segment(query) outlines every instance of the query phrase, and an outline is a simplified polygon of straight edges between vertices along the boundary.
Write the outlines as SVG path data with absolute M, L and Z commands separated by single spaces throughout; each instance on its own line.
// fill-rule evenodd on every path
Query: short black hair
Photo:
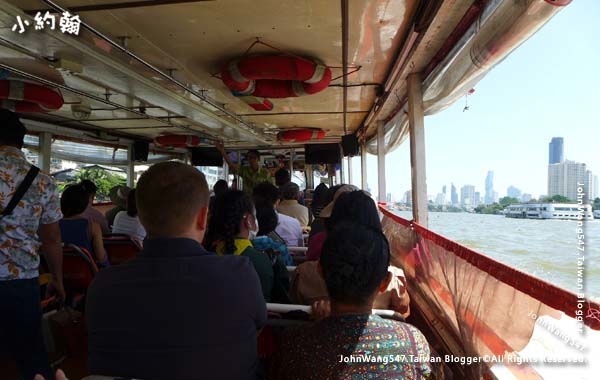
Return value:
M 92 181 L 87 179 L 85 179 L 81 181 L 80 184 L 83 188 L 88 194 L 89 195 L 97 193 L 98 188 L 97 188 L 96 184 Z
M 327 237 L 324 243 L 320 260 L 325 281 L 331 301 L 354 305 L 365 305 L 376 292 L 381 283 L 387 275 L 390 258 L 389 244 L 382 231 L 351 222 L 343 222 L 327 233 Z
M 328 230 L 345 221 L 359 221 L 360 224 L 367 227 L 381 230 L 382 227 L 377 208 L 372 198 L 368 196 L 365 192 L 361 190 L 342 193 L 337 198 L 330 217 L 325 220 L 325 225 Z
M 258 150 L 254 149 L 251 149 L 247 151 L 246 157 L 249 158 L 250 155 L 254 155 L 258 158 L 260 159 L 260 152 Z
M 253 188 L 252 194 L 254 203 L 257 207 L 261 207 L 266 204 L 272 208 L 276 205 L 275 204 L 280 198 L 280 190 L 276 186 L 269 182 L 265 181 L 258 184 Z
M 320 208 L 318 207 L 323 207 L 328 203 L 324 203 L 325 201 L 326 194 L 328 190 L 328 188 L 326 184 L 322 183 L 320 183 L 315 189 L 312 195 L 312 201 L 311 205 L 313 209 Z
M 298 195 L 300 191 L 300 189 L 298 185 L 292 182 L 288 182 L 281 190 L 283 200 L 293 200 L 298 198 Z
M 213 185 L 213 191 L 215 195 L 216 196 L 217 196 L 223 193 L 228 190 L 228 185 L 226 180 L 220 179 Z
M 263 205 L 261 206 L 257 206 L 256 211 L 256 217 L 258 221 L 259 227 L 258 236 L 262 236 L 270 233 L 276 229 L 278 222 L 278 217 L 277 213 L 274 208 L 267 205 Z
M 89 195 L 88 193 L 81 184 L 74 184 L 66 187 L 62 194 L 60 201 L 61 210 L 65 218 L 66 217 L 71 217 L 78 214 L 84 212 L 88 205 L 89 201 Z
M 0 145 L 7 145 L 14 146 L 20 149 L 23 147 L 24 142 L 24 138 L 27 132 L 26 128 L 20 120 L 18 115 L 11 111 L 4 109 L 0 109 Z
M 291 181 L 291 176 L 289 171 L 283 168 L 281 168 L 276 171 L 274 175 L 275 179 L 275 182 L 278 187 L 280 187 L 286 184 Z

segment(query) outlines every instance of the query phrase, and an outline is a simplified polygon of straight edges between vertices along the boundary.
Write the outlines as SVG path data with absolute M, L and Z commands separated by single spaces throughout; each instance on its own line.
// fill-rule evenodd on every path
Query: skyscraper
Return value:
M 593 183 L 594 185 L 593 194 L 593 198 L 595 199 L 599 197 L 600 190 L 598 186 L 599 186 L 598 177 L 597 175 L 594 175 Z
M 474 199 L 473 206 L 477 206 L 481 204 L 481 197 L 480 192 L 475 192 L 474 195 Z
M 494 191 L 493 184 L 494 172 L 490 170 L 487 174 L 485 182 L 485 192 L 484 203 L 487 205 L 494 203 Z
M 507 196 L 510 197 L 520 199 L 522 194 L 521 190 L 513 186 L 509 186 L 507 189 Z
M 461 204 L 467 206 L 473 206 L 475 205 L 474 200 L 475 202 L 475 187 L 472 185 L 464 185 L 461 189 Z
M 553 137 L 549 145 L 549 164 L 562 163 L 564 160 L 563 144 L 564 142 L 562 137 Z
M 456 188 L 452 182 L 451 185 L 451 204 L 454 205 L 458 204 L 458 194 Z
M 413 191 L 409 190 L 404 193 L 404 200 L 406 205 L 408 206 L 412 206 L 412 192 Z
M 594 188 L 594 183 L 592 171 L 587 170 L 586 164 L 567 160 L 561 163 L 550 164 L 548 167 L 548 196 L 559 195 L 565 196 L 572 201 L 577 201 L 578 189 L 581 186 L 584 192 L 583 203 L 589 203 L 593 200 Z

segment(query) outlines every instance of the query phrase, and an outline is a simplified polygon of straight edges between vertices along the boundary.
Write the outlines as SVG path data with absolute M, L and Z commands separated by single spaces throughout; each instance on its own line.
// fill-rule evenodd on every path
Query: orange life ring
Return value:
M 221 72 L 221 78 L 225 85 L 237 96 L 251 96 L 269 98 L 281 98 L 294 97 L 317 93 L 327 88 L 332 78 L 331 70 L 326 66 L 308 59 L 276 55 L 267 55 L 265 56 L 247 56 L 230 62 L 224 66 Z
M 292 142 L 297 142 L 315 140 L 323 139 L 325 137 L 325 133 L 322 129 L 316 128 L 298 128 L 280 132 L 277 134 L 277 138 L 279 141 Z
M 57 110 L 62 107 L 64 100 L 61 94 L 50 88 L 38 84 L 14 80 L 0 80 L 0 108 L 4 108 L 16 112 L 48 112 Z
M 156 144 L 165 147 L 179 148 L 188 147 L 194 147 L 199 146 L 203 142 L 207 141 L 198 136 L 192 135 L 174 135 L 164 135 L 156 137 L 154 141 Z

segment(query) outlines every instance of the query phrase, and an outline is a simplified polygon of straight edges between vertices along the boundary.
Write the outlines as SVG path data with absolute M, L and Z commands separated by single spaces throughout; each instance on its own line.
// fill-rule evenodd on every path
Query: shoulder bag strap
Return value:
M 0 215 L 2 217 L 6 216 L 11 214 L 14 209 L 30 187 L 39 172 L 39 168 L 33 165 L 32 165 L 30 169 L 24 179 L 19 186 L 11 199 L 5 208 Z

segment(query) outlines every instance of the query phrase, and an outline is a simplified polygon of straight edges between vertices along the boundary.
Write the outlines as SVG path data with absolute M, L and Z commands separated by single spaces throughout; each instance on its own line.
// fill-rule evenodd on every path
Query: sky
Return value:
M 552 137 L 564 137 L 564 159 L 586 163 L 589 170 L 600 176 L 600 124 L 597 111 L 600 107 L 600 0 L 576 0 L 556 15 L 534 35 L 486 75 L 475 87 L 475 93 L 469 97 L 469 111 L 462 112 L 466 101 L 462 98 L 446 110 L 425 118 L 425 139 L 428 194 L 434 197 L 447 184 L 449 199 L 450 183 L 454 183 L 459 194 L 462 185 L 474 185 L 483 197 L 485 178 L 488 170 L 494 171 L 494 188 L 501 197 L 506 195 L 507 187 L 512 185 L 536 197 L 547 194 L 548 145 Z M 387 192 L 391 192 L 395 200 L 402 200 L 403 193 L 410 189 L 410 161 L 409 144 L 407 139 L 400 147 L 386 156 L 386 180 Z M 377 194 L 377 173 L 376 156 L 367 155 L 368 184 L 373 194 Z M 360 159 L 353 161 L 354 182 L 360 181 Z

